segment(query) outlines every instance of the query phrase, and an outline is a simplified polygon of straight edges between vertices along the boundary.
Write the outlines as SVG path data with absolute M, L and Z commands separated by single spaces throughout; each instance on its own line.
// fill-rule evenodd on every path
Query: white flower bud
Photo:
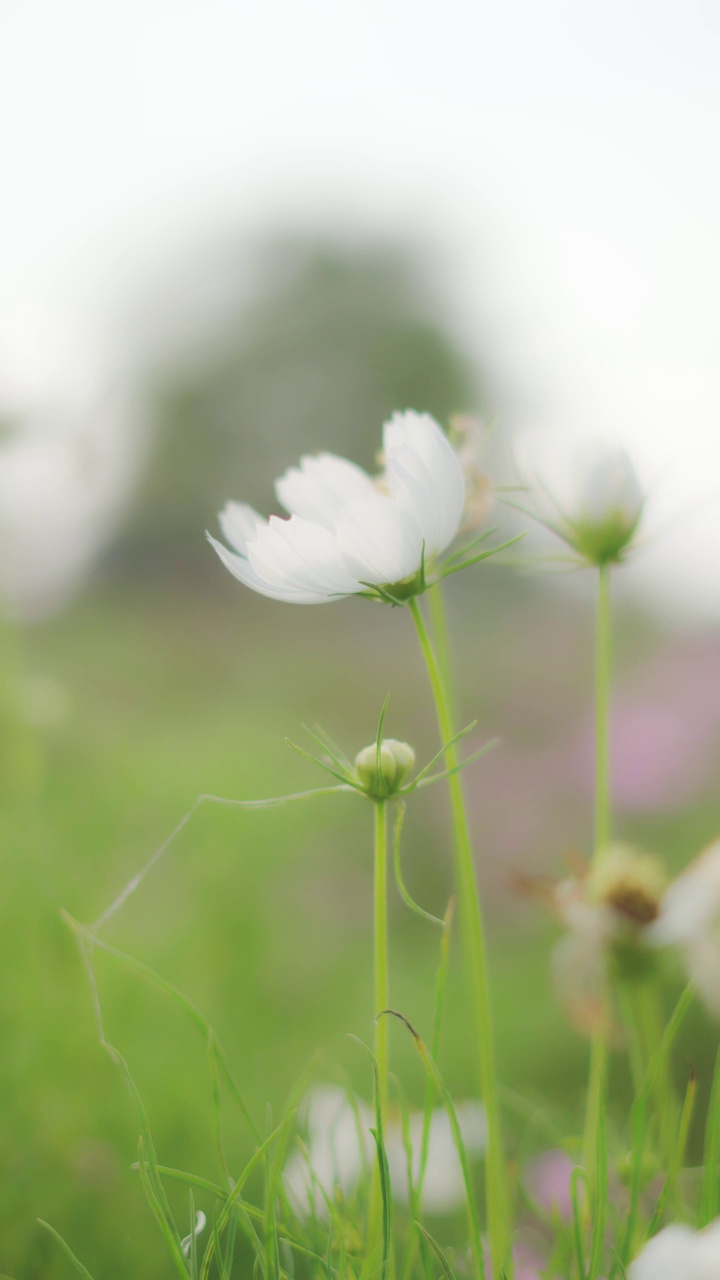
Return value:
M 355 758 L 355 769 L 359 781 L 367 793 L 377 799 L 385 798 L 396 793 L 415 764 L 415 754 L 412 748 L 406 743 L 391 739 L 383 739 L 380 750 L 380 770 L 378 776 L 377 744 L 372 744 L 362 749 Z
M 568 540 L 587 559 L 595 564 L 618 560 L 635 533 L 642 514 L 644 498 L 635 469 L 627 452 L 621 448 L 600 448 L 585 472 L 580 501 L 575 515 L 567 517 Z

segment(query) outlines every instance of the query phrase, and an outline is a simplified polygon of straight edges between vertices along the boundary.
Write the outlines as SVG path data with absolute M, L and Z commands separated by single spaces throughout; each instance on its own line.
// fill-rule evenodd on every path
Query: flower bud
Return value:
M 620 560 L 623 552 L 634 536 L 642 514 L 644 498 L 634 467 L 627 452 L 621 448 L 604 448 L 598 450 L 593 461 L 586 471 L 580 500 L 574 515 L 566 517 L 566 535 L 568 540 L 583 557 L 592 563 L 599 564 Z
M 380 769 L 378 775 L 377 745 L 372 744 L 361 750 L 355 758 L 355 768 L 358 779 L 367 794 L 377 799 L 382 799 L 396 793 L 415 764 L 415 753 L 408 744 L 392 739 L 384 739 L 381 744 L 380 753 Z

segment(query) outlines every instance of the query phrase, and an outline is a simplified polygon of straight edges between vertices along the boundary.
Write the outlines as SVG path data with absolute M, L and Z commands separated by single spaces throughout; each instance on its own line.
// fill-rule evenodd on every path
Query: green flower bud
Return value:
M 381 744 L 380 753 L 380 769 L 378 777 L 377 747 L 374 743 L 362 749 L 355 758 L 355 769 L 358 780 L 368 795 L 380 800 L 394 794 L 399 790 L 415 763 L 415 753 L 408 744 L 392 739 L 384 739 Z

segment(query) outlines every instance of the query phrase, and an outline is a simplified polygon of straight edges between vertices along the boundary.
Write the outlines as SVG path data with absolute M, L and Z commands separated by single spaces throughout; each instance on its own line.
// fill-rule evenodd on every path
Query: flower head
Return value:
M 653 961 L 653 954 L 648 946 L 650 925 L 657 919 L 666 882 L 663 870 L 656 858 L 627 845 L 616 844 L 607 848 L 596 864 L 582 867 L 572 875 L 549 887 L 546 892 L 553 910 L 565 927 L 566 934 L 555 947 L 552 958 L 554 979 L 560 997 L 574 1025 L 586 1035 L 602 1029 L 610 1033 L 614 1028 L 608 1022 L 608 1005 L 604 997 L 606 969 L 610 963 L 617 965 L 626 977 L 642 975 Z
M 396 603 L 424 589 L 426 572 L 457 535 L 465 505 L 465 481 L 460 461 L 440 426 L 429 415 L 410 411 L 395 414 L 383 429 L 383 472 L 375 478 L 350 461 L 329 453 L 304 457 L 275 483 L 276 496 L 290 518 L 263 517 L 249 505 L 230 501 L 218 517 L 229 548 L 209 537 L 224 564 L 241 582 L 267 597 L 291 603 L 323 603 L 355 594 L 369 594 Z
M 556 478 L 547 478 L 547 467 L 520 462 L 520 471 L 528 476 L 526 487 L 534 502 L 530 512 L 572 548 L 586 564 L 599 565 L 621 561 L 633 540 L 642 516 L 645 498 L 632 462 L 625 448 L 598 441 L 586 443 L 576 458 L 571 461 L 563 478 L 561 465 Z

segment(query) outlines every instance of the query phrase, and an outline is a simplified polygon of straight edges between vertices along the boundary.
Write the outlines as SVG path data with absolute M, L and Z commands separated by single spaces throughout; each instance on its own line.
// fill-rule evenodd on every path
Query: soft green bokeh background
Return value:
M 481 379 L 446 334 L 410 260 L 390 250 L 353 252 L 287 243 L 275 252 L 278 279 L 188 367 L 163 369 L 147 382 L 159 441 L 134 514 L 92 585 L 63 615 L 4 637 L 2 826 L 3 894 L 0 1085 L 3 1198 L 0 1269 L 20 1280 L 54 1280 L 70 1273 L 55 1244 L 35 1226 L 36 1215 L 52 1221 L 99 1280 L 149 1280 L 172 1272 L 134 1171 L 138 1124 L 122 1079 L 98 1045 L 88 987 L 61 907 L 83 922 L 96 918 L 202 792 L 247 799 L 302 789 L 323 781 L 283 740 L 303 741 L 301 724 L 319 722 L 352 754 L 372 738 L 384 695 L 392 692 L 387 732 L 412 741 L 422 762 L 438 748 L 432 711 L 409 616 L 358 600 L 316 609 L 295 609 L 258 599 L 230 578 L 202 542 L 202 530 L 229 495 L 268 505 L 271 479 L 304 449 L 330 447 L 372 466 L 383 416 L 408 403 L 440 415 L 484 407 Z M 318 1080 L 346 1072 L 365 1096 L 371 1091 L 367 1063 L 346 1033 L 371 1039 L 371 813 L 367 803 L 344 795 L 257 813 L 210 806 L 200 810 L 106 931 L 107 939 L 157 969 L 202 1007 L 224 1043 L 255 1115 L 280 1112 L 289 1091 L 316 1052 Z M 586 1047 L 565 1020 L 551 986 L 547 956 L 556 927 L 512 888 L 515 872 L 558 873 L 570 848 L 586 848 L 591 825 L 588 794 L 562 786 L 560 741 L 571 743 L 591 700 L 592 626 L 590 594 L 570 595 L 547 578 L 481 565 L 454 580 L 450 594 L 461 718 L 479 720 L 472 745 L 498 735 L 502 745 L 467 775 L 481 881 L 487 894 L 500 1063 L 504 1083 L 575 1125 L 581 1112 Z M 161 1161 L 214 1176 L 209 1073 L 201 1038 L 173 1006 L 108 960 L 97 961 L 108 1033 L 127 1058 L 146 1100 Z M 445 798 L 439 788 L 413 800 L 403 842 L 406 879 L 419 901 L 441 913 L 453 888 Z M 429 1031 L 437 938 L 431 927 L 410 916 L 392 889 L 391 1000 L 423 1031 Z M 700 784 L 660 814 L 622 814 L 621 829 L 681 865 L 716 831 L 717 802 L 711 785 Z M 626 609 L 620 618 L 619 681 L 638 680 L 657 655 L 690 643 Z M 443 1065 L 448 1084 L 459 1097 L 474 1090 L 458 956 L 454 957 Z M 698 1011 L 684 1048 L 705 1090 L 715 1035 Z M 412 1099 L 422 1098 L 421 1073 L 400 1028 L 392 1040 L 393 1065 Z M 546 741 L 556 802 L 534 812 L 533 760 L 542 761 Z M 248 1136 L 229 1118 L 228 1144 L 234 1166 L 250 1151 Z M 513 1150 L 539 1142 L 523 1119 L 513 1126 Z M 618 1072 L 616 1112 L 626 1107 L 625 1078 Z

